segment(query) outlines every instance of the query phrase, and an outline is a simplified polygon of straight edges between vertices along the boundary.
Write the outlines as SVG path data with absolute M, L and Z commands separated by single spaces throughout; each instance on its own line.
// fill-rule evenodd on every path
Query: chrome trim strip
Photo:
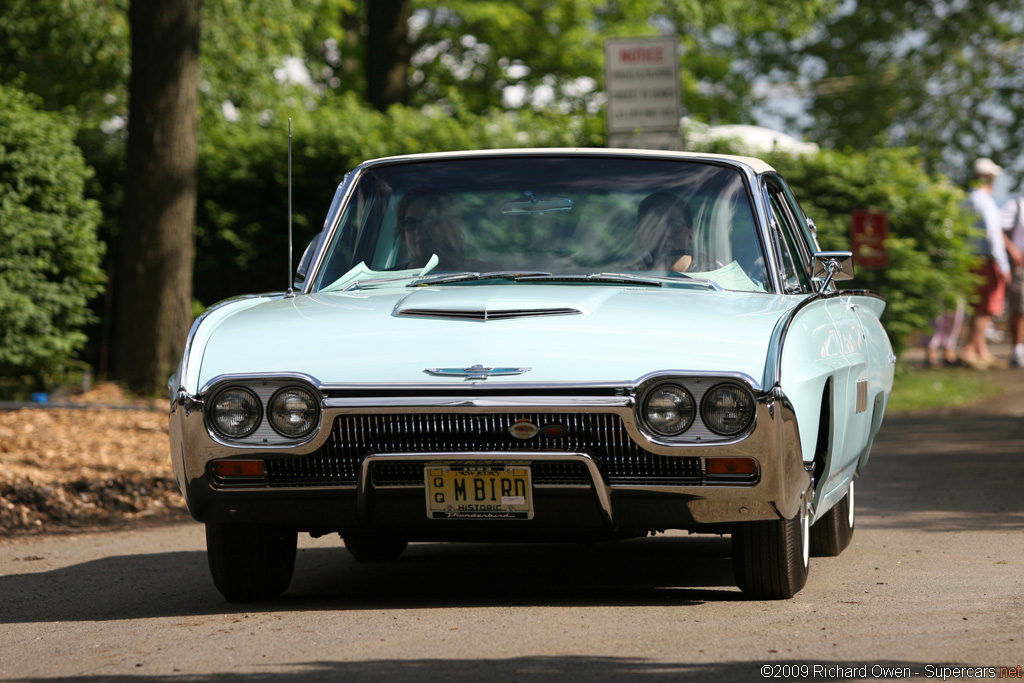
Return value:
M 583 453 L 547 453 L 510 451 L 501 453 L 488 452 L 442 453 L 424 453 L 418 454 L 392 453 L 370 454 L 363 461 L 361 465 L 357 495 L 357 513 L 361 524 L 370 525 L 370 499 L 372 486 L 370 480 L 370 468 L 373 464 L 390 460 L 421 462 L 425 463 L 438 462 L 474 462 L 472 461 L 523 463 L 550 461 L 576 461 L 584 464 L 590 475 L 594 490 L 607 525 L 610 530 L 614 528 L 610 488 L 603 480 L 597 465 L 590 455 Z
M 572 308 L 535 309 L 513 310 L 457 310 L 435 309 L 410 309 L 398 310 L 393 314 L 397 317 L 409 317 L 465 320 L 477 322 L 488 322 L 517 319 L 547 317 L 570 315 L 582 315 L 582 311 Z
M 322 265 L 328 249 L 328 245 L 332 244 L 334 235 L 351 197 L 351 190 L 361 175 L 361 166 L 346 174 L 336 190 L 336 195 L 340 195 L 342 201 L 332 202 L 331 208 L 337 207 L 332 215 L 330 208 L 326 217 L 322 231 L 324 235 L 310 264 L 301 292 L 303 294 L 311 293 L 313 282 L 317 280 L 319 275 L 318 271 Z
M 241 383 L 256 381 L 263 382 L 303 382 L 309 385 L 322 395 L 321 383 L 314 377 L 305 373 L 295 372 L 279 372 L 270 374 L 264 373 L 239 373 L 218 375 L 207 382 L 200 390 L 199 394 L 204 397 L 215 387 L 221 384 L 236 382 Z
M 509 389 L 518 393 L 555 390 L 570 395 L 574 392 L 590 390 L 614 390 L 634 397 L 640 387 L 649 381 L 692 378 L 702 378 L 740 381 L 750 386 L 755 393 L 764 392 L 764 385 L 760 381 L 744 373 L 734 372 L 692 371 L 677 369 L 653 371 L 636 379 L 593 382 L 496 382 L 478 383 L 470 382 L 448 383 L 418 382 L 390 383 L 325 383 L 318 386 L 326 394 L 334 393 L 378 391 L 394 392 L 411 391 L 429 391 L 435 394 L 450 390 L 456 396 L 478 388 L 489 395 Z M 340 399 L 331 396 L 327 401 L 327 406 Z M 583 397 L 583 400 L 591 400 L 596 397 Z M 578 397 L 571 397 L 575 403 Z
M 643 376 L 636 381 L 633 388 L 637 390 L 643 385 L 652 381 L 669 381 L 673 379 L 684 381 L 689 378 L 706 379 L 725 381 L 732 380 L 747 384 L 756 394 L 762 392 L 763 388 L 759 381 L 744 373 L 733 372 L 692 371 L 678 370 L 660 370 Z
M 611 411 L 624 408 L 632 409 L 634 402 L 632 397 L 557 397 L 517 396 L 480 397 L 476 396 L 463 398 L 447 395 L 419 397 L 384 397 L 328 398 L 323 402 L 327 410 L 337 409 L 340 413 L 372 409 L 376 412 L 385 413 L 406 409 L 410 409 L 420 412 L 433 409 L 476 408 L 484 412 L 500 412 L 535 408 L 540 411 L 549 411 L 559 409 L 578 411 L 589 409 L 599 409 Z

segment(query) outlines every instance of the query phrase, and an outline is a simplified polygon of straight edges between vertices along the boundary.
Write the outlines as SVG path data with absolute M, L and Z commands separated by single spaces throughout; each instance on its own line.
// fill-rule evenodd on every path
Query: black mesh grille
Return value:
M 700 459 L 696 457 L 665 457 L 642 450 L 630 438 L 615 414 L 541 413 L 460 414 L 393 414 L 345 415 L 337 418 L 330 440 L 318 451 L 306 456 L 268 460 L 267 471 L 271 486 L 353 485 L 357 483 L 360 464 L 367 454 L 387 453 L 530 452 L 588 453 L 596 460 L 607 482 L 613 484 L 697 485 L 701 483 Z M 533 463 L 532 472 L 534 484 L 588 485 L 590 481 L 586 468 L 579 462 L 555 462 Z M 371 473 L 374 486 L 423 485 L 423 472 L 421 463 L 376 463 Z M 527 439 L 514 438 L 508 430 L 517 420 L 528 420 L 541 429 L 537 436 Z

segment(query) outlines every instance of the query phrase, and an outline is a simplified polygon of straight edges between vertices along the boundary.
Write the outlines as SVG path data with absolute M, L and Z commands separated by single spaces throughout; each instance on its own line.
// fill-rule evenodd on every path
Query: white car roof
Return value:
M 745 156 L 660 150 L 622 149 L 610 148 L 514 148 L 510 149 L 472 150 L 403 155 L 380 158 L 366 161 L 366 165 L 380 162 L 409 161 L 417 160 L 498 156 L 535 156 L 542 155 L 565 156 L 577 155 L 586 156 L 607 156 L 662 158 L 717 161 L 747 167 L 757 174 L 775 171 L 773 167 L 760 159 Z

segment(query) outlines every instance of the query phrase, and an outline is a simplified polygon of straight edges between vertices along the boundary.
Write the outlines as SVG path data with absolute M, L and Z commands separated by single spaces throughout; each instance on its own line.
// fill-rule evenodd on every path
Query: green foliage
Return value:
M 100 266 L 104 250 L 95 233 L 101 216 L 96 202 L 85 199 L 83 191 L 90 172 L 73 140 L 74 128 L 61 116 L 40 111 L 38 99 L 0 84 L 0 376 L 10 377 L 32 375 L 40 380 L 58 376 L 74 364 L 74 357 L 86 339 L 80 328 L 94 320 L 87 303 L 103 290 L 104 274 Z
M 443 100 L 449 88 L 457 88 L 473 111 L 480 112 L 502 105 L 502 90 L 515 85 L 534 107 L 552 106 L 561 111 L 597 111 L 601 104 L 604 60 L 603 45 L 607 37 L 645 36 L 675 33 L 680 37 L 683 99 L 690 114 L 706 121 L 750 119 L 750 77 L 737 66 L 745 55 L 746 40 L 754 35 L 764 42 L 791 39 L 806 33 L 829 4 L 823 0 L 795 0 L 786 4 L 724 0 L 711 3 L 694 0 L 557 0 L 519 0 L 412 0 L 414 15 L 412 80 L 416 87 L 415 104 Z
M 224 102 L 230 102 L 239 117 L 250 120 L 258 120 L 268 108 L 278 107 L 285 96 L 304 104 L 314 95 L 303 86 L 287 81 L 283 72 L 286 58 L 293 57 L 302 60 L 307 50 L 316 50 L 323 39 L 336 36 L 343 10 L 352 8 L 355 0 L 205 0 L 203 7 L 201 49 L 201 105 L 206 116 L 217 117 Z
M 130 66 L 129 0 L 5 0 L 0 16 L 0 80 L 41 96 L 46 109 L 74 107 L 85 129 L 95 127 L 114 116 L 127 116 L 127 84 Z M 201 55 L 201 104 L 205 113 L 219 115 L 225 102 L 231 102 L 242 117 L 258 118 L 264 110 L 288 94 L 301 101 L 309 92 L 293 85 L 282 84 L 275 72 L 283 67 L 286 56 L 304 57 L 306 49 L 315 50 L 319 42 L 335 33 L 343 11 L 353 9 L 355 0 L 205 0 L 203 7 Z
M 23 90 L 40 95 L 47 110 L 74 107 L 83 119 L 98 124 L 101 119 L 125 112 L 125 85 L 128 77 L 130 45 L 127 16 L 128 0 L 4 0 L 0 16 L 0 83 L 15 84 Z
M 785 82 L 804 84 L 808 106 L 805 136 L 829 147 L 866 149 L 879 144 L 918 148 L 929 169 L 945 173 L 966 182 L 970 160 L 986 155 L 1024 175 L 1024 142 L 1019 133 L 1024 111 L 1024 98 L 1017 84 L 1024 64 L 1024 24 L 1021 20 L 1019 0 L 963 0 L 955 3 L 912 0 L 859 0 L 838 4 L 808 40 L 764 42 L 757 51 L 763 72 Z

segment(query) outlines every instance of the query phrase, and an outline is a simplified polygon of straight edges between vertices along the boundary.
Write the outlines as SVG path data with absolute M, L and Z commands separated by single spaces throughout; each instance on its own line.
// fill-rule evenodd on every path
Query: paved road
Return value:
M 0 542 L 0 679 L 9 680 L 330 680 L 374 681 L 391 678 L 426 681 L 583 680 L 749 681 L 760 679 L 763 664 L 784 679 L 838 680 L 939 679 L 956 667 L 1018 667 L 1024 661 L 1024 371 L 1001 399 L 970 411 L 889 418 L 857 488 L 858 526 L 852 545 L 840 558 L 813 559 L 809 584 L 793 601 L 749 602 L 733 587 L 727 539 L 677 535 L 591 547 L 417 544 L 397 563 L 360 565 L 351 560 L 335 537 L 302 541 L 294 583 L 280 600 L 253 609 L 223 603 L 208 578 L 201 527 L 197 524 Z

